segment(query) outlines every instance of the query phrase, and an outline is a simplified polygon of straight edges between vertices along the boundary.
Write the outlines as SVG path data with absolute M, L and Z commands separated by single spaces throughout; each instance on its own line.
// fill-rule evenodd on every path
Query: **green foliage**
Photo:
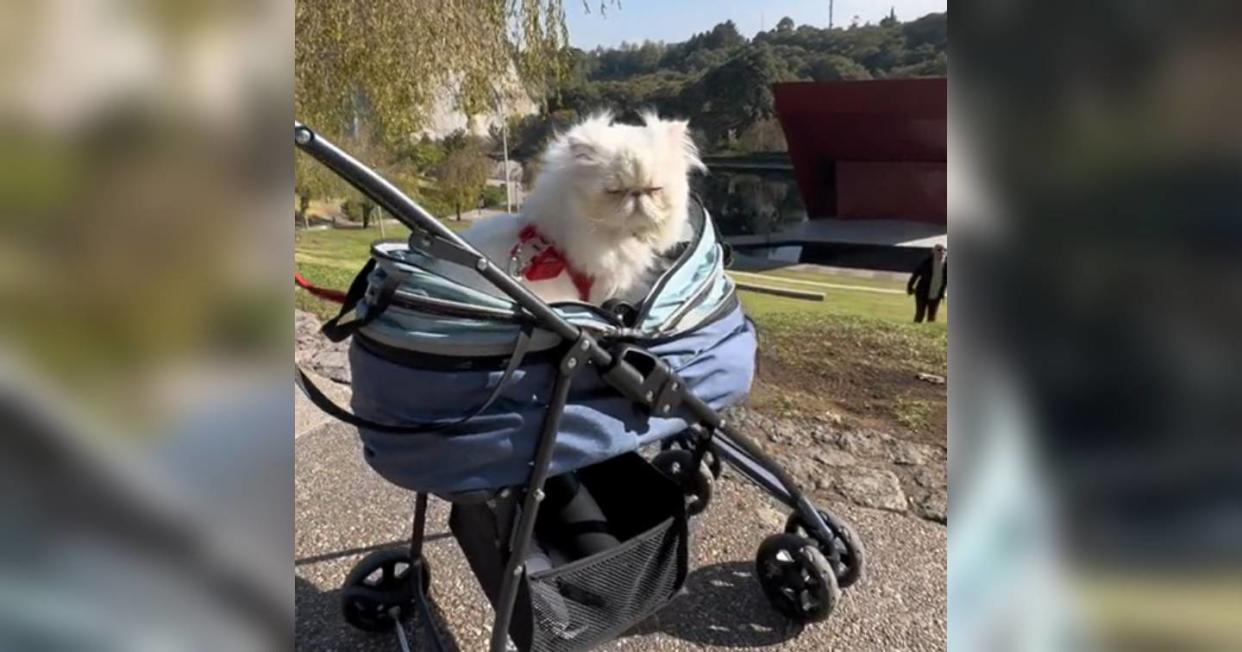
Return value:
M 823 29 L 783 19 L 773 28 L 747 41 L 729 20 L 679 43 L 623 43 L 620 48 L 586 51 L 571 49 L 566 52 L 566 73 L 548 95 L 543 116 L 530 117 L 514 125 L 510 133 L 512 154 L 519 160 L 529 161 L 541 151 L 551 133 L 581 116 L 603 109 L 612 110 L 620 119 L 632 119 L 640 109 L 652 108 L 663 114 L 690 118 L 695 132 L 706 138 L 697 142 L 707 151 L 779 151 L 776 134 L 763 123 L 773 117 L 772 83 L 799 80 L 827 81 L 947 75 L 947 21 L 944 13 L 930 15 L 902 24 L 892 12 L 878 25 L 861 25 L 845 29 Z
M 443 163 L 446 153 L 443 145 L 432 140 L 428 136 L 424 135 L 421 140 L 411 145 L 401 155 L 418 173 L 429 174 Z
M 549 114 L 543 115 L 531 115 L 523 117 L 510 132 L 510 148 L 512 156 L 518 160 L 526 161 L 526 167 L 530 169 L 532 164 L 554 134 L 567 128 L 576 122 L 580 116 L 579 111 L 572 109 L 557 109 Z M 588 113 L 598 105 L 591 104 L 583 109 Z
M 899 23 L 895 13 L 895 8 L 890 8 L 890 14 L 879 22 L 879 26 L 886 28 L 896 27 Z
M 342 210 L 349 219 L 354 222 L 361 223 L 365 229 L 379 216 L 379 206 L 368 199 L 362 198 L 359 194 L 359 198 L 349 199 L 342 203 Z
M 775 56 L 770 47 L 747 47 L 725 64 L 710 71 L 683 91 L 684 105 L 699 107 L 694 122 L 706 133 L 709 143 L 717 147 L 728 146 L 748 126 L 774 115 L 772 88 L 773 83 L 795 79 L 785 62 Z
M 947 27 L 947 13 L 932 13 L 900 26 L 908 48 L 916 48 L 922 45 L 932 46 L 938 52 L 943 52 L 947 47 L 948 42 Z
M 427 110 L 445 87 L 455 90 L 461 107 L 470 115 L 487 106 L 505 77 L 496 72 L 516 69 L 524 80 L 560 80 L 566 69 L 567 37 L 564 0 L 301 0 L 295 4 L 295 116 L 332 136 L 340 136 L 357 115 L 367 115 L 387 142 L 397 143 L 420 127 Z M 617 0 L 599 2 L 601 11 Z M 583 7 L 589 9 L 595 0 L 583 0 Z
M 499 186 L 491 185 L 484 188 L 482 194 L 482 199 L 484 207 L 491 208 L 503 208 L 506 204 L 506 192 L 504 186 Z
M 759 153 L 782 152 L 787 151 L 787 145 L 783 130 L 778 120 L 773 117 L 757 121 L 746 128 L 737 141 L 737 150 L 744 153 Z
M 840 55 L 832 54 L 821 55 L 809 62 L 805 70 L 807 76 L 816 82 L 846 80 L 861 80 L 870 79 L 871 75 L 867 68 L 851 59 Z
M 492 166 L 492 162 L 485 154 L 485 146 L 482 140 L 462 130 L 458 130 L 444 139 L 443 144 L 447 152 L 446 156 L 435 172 L 439 195 L 451 206 L 453 212 L 460 221 L 462 211 L 477 207 L 482 196 L 487 176 Z
M 444 218 L 454 214 L 455 210 L 454 206 L 438 189 L 432 188 L 424 189 L 420 192 L 415 194 L 414 198 L 416 202 L 431 214 L 439 218 Z

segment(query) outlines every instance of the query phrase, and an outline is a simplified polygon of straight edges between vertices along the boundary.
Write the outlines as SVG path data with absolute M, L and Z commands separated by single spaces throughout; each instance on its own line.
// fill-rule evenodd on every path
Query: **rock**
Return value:
M 772 507 L 767 505 L 762 505 L 756 512 L 756 516 L 760 522 L 764 524 L 767 529 L 773 532 L 783 532 L 786 516 Z
M 815 419 L 820 422 L 839 426 L 843 424 L 843 417 L 839 414 L 830 410 L 828 410 L 821 414 L 816 416 Z
M 857 463 L 857 459 L 853 455 L 837 448 L 833 447 L 818 451 L 813 454 L 813 459 L 820 464 L 831 467 L 853 466 Z
M 864 457 L 886 457 L 886 443 L 892 438 L 888 435 L 874 430 L 865 429 L 852 431 L 842 431 L 838 433 L 837 441 L 840 448 L 850 453 Z
M 946 380 L 944 376 L 923 372 L 916 374 L 917 379 L 933 384 L 940 385 L 946 384 Z
M 836 447 L 837 438 L 833 432 L 822 427 L 816 427 L 812 434 L 812 439 L 818 444 L 828 446 Z
M 349 384 L 351 379 L 348 358 L 348 342 L 333 343 L 319 333 L 320 323 L 311 313 L 295 310 L 294 315 L 295 337 L 295 359 L 297 363 L 323 377 L 339 383 Z
M 771 442 L 779 444 L 792 444 L 799 440 L 800 428 L 793 422 L 786 419 L 769 419 L 760 417 L 757 424 L 759 429 L 763 431 Z
M 908 501 L 895 474 L 887 470 L 856 466 L 841 469 L 831 486 L 852 502 L 861 506 L 903 512 L 908 509 Z
M 317 345 L 316 340 L 320 338 L 319 331 L 320 325 L 317 319 L 309 313 L 295 309 L 294 313 L 295 339 L 295 348 L 299 353 L 312 351 Z
M 901 465 L 922 466 L 935 457 L 936 451 L 933 447 L 901 440 L 892 440 L 889 445 L 892 462 Z
M 913 501 L 912 510 L 915 514 L 925 519 L 935 521 L 941 523 L 947 523 L 947 497 L 943 492 L 933 491 L 918 499 Z
M 308 365 L 324 377 L 339 383 L 350 384 L 351 378 L 347 351 L 333 348 L 322 350 L 315 354 L 310 360 Z
M 947 487 L 946 470 L 943 464 L 934 464 L 916 469 L 913 477 L 915 482 L 918 486 L 933 490 L 943 490 Z

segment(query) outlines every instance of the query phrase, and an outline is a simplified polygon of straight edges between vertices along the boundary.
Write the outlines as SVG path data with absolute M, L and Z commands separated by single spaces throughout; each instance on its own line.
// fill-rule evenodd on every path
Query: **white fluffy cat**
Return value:
M 668 121 L 648 112 L 642 126 L 613 124 L 610 114 L 595 115 L 556 138 L 545 151 L 539 176 L 519 215 L 503 215 L 481 221 L 461 235 L 547 302 L 574 300 L 598 305 L 614 297 L 635 303 L 647 293 L 658 258 L 688 236 L 689 173 L 704 169 L 684 121 Z

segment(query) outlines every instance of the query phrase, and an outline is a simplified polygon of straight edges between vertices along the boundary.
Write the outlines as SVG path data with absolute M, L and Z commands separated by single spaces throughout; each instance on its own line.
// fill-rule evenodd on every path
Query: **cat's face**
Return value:
M 665 121 L 652 114 L 645 116 L 645 126 L 610 124 L 603 118 L 589 120 L 570 131 L 565 138 L 567 145 L 562 151 L 573 159 L 567 164 L 573 167 L 574 190 L 585 219 L 590 220 L 593 229 L 617 235 L 633 235 L 642 238 L 684 222 L 689 192 L 688 174 L 694 169 L 702 167 L 684 121 Z

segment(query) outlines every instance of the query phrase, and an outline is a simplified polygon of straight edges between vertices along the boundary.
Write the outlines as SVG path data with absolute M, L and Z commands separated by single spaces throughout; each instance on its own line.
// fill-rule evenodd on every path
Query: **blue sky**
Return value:
M 733 20 L 742 34 L 750 38 L 765 24 L 769 30 L 784 16 L 790 16 L 796 23 L 827 27 L 829 0 L 621 0 L 621 8 L 610 7 L 605 18 L 598 12 L 599 0 L 588 0 L 592 13 L 585 14 L 581 0 L 565 0 L 570 42 L 576 47 L 591 49 L 598 45 L 615 46 L 623 41 L 640 42 L 646 39 L 669 42 L 684 41 L 695 33 L 709 30 L 714 25 L 728 19 Z M 910 20 L 926 14 L 946 10 L 947 0 L 834 0 L 834 25 L 847 26 L 856 14 L 861 22 L 876 22 L 889 13 L 890 6 L 895 9 L 900 20 Z

